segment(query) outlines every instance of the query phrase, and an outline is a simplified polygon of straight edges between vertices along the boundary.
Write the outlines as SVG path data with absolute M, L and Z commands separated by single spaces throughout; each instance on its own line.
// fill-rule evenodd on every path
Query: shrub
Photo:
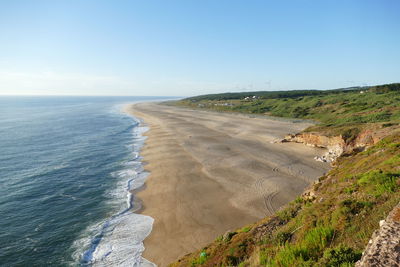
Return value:
M 373 203 L 369 202 L 362 202 L 349 199 L 342 201 L 340 204 L 341 207 L 345 208 L 347 214 L 348 213 L 349 213 L 353 215 L 358 214 L 363 210 L 369 208 L 373 206 Z
M 223 241 L 223 235 L 218 236 L 215 240 L 215 241 L 219 242 Z
M 227 265 L 228 263 L 228 266 L 237 266 L 240 262 L 240 258 L 237 257 L 232 255 L 227 255 L 225 261 Z
M 228 233 L 227 233 L 224 239 L 225 242 L 229 242 L 232 238 L 234 236 L 238 233 L 236 232 L 230 232 Z
M 331 267 L 344 266 L 353 266 L 353 264 L 361 258 L 362 253 L 355 251 L 351 248 L 346 247 L 342 246 L 341 246 L 331 249 L 327 249 L 324 253 L 324 255 L 322 261 L 323 266 Z
M 292 233 L 288 232 L 279 232 L 276 236 L 276 242 L 281 245 L 285 244 L 288 240 L 289 242 L 292 236 Z
M 192 260 L 191 262 L 191 266 L 195 266 L 203 264 L 207 261 L 207 257 L 208 257 L 207 253 L 204 251 L 202 251 L 199 256 L 198 258 Z
M 288 221 L 293 218 L 297 215 L 297 213 L 302 206 L 301 203 L 295 201 L 295 202 L 290 203 L 287 208 L 284 209 L 279 211 L 276 213 L 279 218 L 284 221 Z
M 347 143 L 351 142 L 351 141 L 355 140 L 360 132 L 360 129 L 356 128 L 352 128 L 345 130 L 342 134 L 342 136 Z

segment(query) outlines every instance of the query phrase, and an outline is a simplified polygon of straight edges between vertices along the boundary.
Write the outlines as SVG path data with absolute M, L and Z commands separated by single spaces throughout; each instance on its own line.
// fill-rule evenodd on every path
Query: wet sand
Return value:
M 127 106 L 126 111 L 143 120 L 151 128 L 146 134 L 148 138 L 141 154 L 147 164 L 145 168 L 151 173 L 146 183 L 145 189 L 136 194 L 143 202 L 142 213 L 155 219 L 152 233 L 144 240 L 145 248 L 144 257 L 160 266 L 165 266 L 180 257 L 204 246 L 229 230 L 234 230 L 273 213 L 281 206 L 294 199 L 311 183 L 329 169 L 329 164 L 314 161 L 314 156 L 324 154 L 324 150 L 293 143 L 270 143 L 278 138 L 282 138 L 288 133 L 296 133 L 312 124 L 305 122 L 294 122 L 262 118 L 252 118 L 246 115 L 222 113 L 187 109 L 151 103 L 141 103 Z

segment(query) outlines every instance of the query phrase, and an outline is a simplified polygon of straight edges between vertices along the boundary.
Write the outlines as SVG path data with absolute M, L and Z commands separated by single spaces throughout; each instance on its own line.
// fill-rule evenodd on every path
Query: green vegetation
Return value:
M 245 226 L 247 227 L 243 227 L 243 228 L 238 231 L 240 232 L 244 232 L 244 233 L 248 232 L 253 228 L 250 226 Z
M 343 266 L 343 267 L 348 266 L 352 266 L 354 262 L 361 258 L 361 253 L 359 252 L 355 252 L 353 249 L 342 246 L 338 246 L 338 247 L 326 250 L 321 261 L 324 266 L 330 267 Z
M 202 251 L 199 256 L 198 258 L 192 259 L 191 264 L 191 266 L 196 266 L 204 264 L 206 262 L 208 254 L 204 251 Z
M 388 127 L 399 124 L 400 118 L 400 83 L 369 87 L 320 91 L 312 90 L 269 92 L 259 92 L 231 93 L 199 96 L 189 98 L 175 102 L 175 105 L 186 106 L 197 108 L 202 108 L 228 112 L 238 112 L 254 114 L 263 114 L 281 117 L 309 119 L 320 122 L 317 126 L 311 127 L 308 131 L 314 131 L 325 132 L 329 134 L 340 134 L 347 131 L 351 134 L 364 128 L 372 123 L 379 123 Z M 250 96 L 250 100 L 245 98 Z
M 329 90 L 301 90 L 279 91 L 260 91 L 250 92 L 228 93 L 212 94 L 202 95 L 188 98 L 184 100 L 195 102 L 199 102 L 205 100 L 217 101 L 226 100 L 232 100 L 243 99 L 247 97 L 251 97 L 255 96 L 260 99 L 278 99 L 280 98 L 285 99 L 302 97 L 309 96 L 319 96 L 332 95 L 350 92 L 355 92 L 366 91 L 378 93 L 386 93 L 394 91 L 398 91 L 400 84 L 396 83 L 388 84 L 375 86 L 355 87 L 337 89 Z
M 364 152 L 345 157 L 338 158 L 336 166 L 317 183 L 313 187 L 315 198 L 300 197 L 290 203 L 282 210 L 272 217 L 267 218 L 253 225 L 245 227 L 233 233 L 224 241 L 222 237 L 202 250 L 207 256 L 204 261 L 199 258 L 199 252 L 185 257 L 172 266 L 187 266 L 194 262 L 199 266 L 353 266 L 360 257 L 374 230 L 378 229 L 379 221 L 385 218 L 390 210 L 400 201 L 400 173 L 399 162 L 400 134 L 395 134 L 384 139 Z

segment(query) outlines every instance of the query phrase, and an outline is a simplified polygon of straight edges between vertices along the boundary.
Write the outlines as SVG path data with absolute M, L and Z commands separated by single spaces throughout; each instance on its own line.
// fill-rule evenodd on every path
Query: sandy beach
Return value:
M 136 194 L 143 202 L 142 213 L 155 219 L 152 233 L 145 240 L 145 248 L 144 257 L 160 266 L 165 266 L 179 257 L 202 247 L 227 231 L 236 229 L 273 213 L 284 204 L 296 198 L 311 183 L 329 169 L 329 164 L 315 161 L 314 156 L 324 154 L 324 150 L 293 143 L 272 143 L 274 139 L 282 138 L 285 134 L 298 132 L 312 124 L 305 122 L 294 123 L 288 120 L 277 120 L 265 118 L 252 118 L 246 115 L 222 113 L 187 109 L 151 103 L 142 103 L 126 106 L 126 111 L 143 120 L 151 128 L 146 134 L 148 138 L 141 154 L 147 164 L 145 168 L 151 173 L 144 189 Z

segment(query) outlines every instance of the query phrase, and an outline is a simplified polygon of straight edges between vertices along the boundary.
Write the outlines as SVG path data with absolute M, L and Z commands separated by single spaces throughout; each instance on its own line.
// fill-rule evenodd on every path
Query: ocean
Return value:
M 147 129 L 139 125 L 139 120 L 121 112 L 123 104 L 129 103 L 162 99 L 146 97 L 0 97 L 0 266 L 153 266 L 140 256 L 144 249 L 142 241 L 150 233 L 153 221 L 151 217 L 133 213 L 141 204 L 130 195 L 129 190 L 139 188 L 144 182 L 148 174 L 143 169 L 139 152 L 145 140 L 142 134 Z

